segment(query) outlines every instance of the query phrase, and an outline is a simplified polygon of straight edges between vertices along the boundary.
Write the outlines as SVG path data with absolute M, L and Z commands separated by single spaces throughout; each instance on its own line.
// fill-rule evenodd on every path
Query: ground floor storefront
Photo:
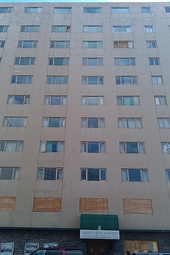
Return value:
M 28 255 L 32 249 L 38 247 L 42 247 L 49 244 L 63 246 L 80 246 L 85 248 L 87 252 L 87 255 L 105 255 L 109 254 L 118 255 L 125 255 L 127 250 L 131 252 L 154 250 L 158 249 L 157 250 L 161 252 L 170 252 L 170 232 L 156 231 L 157 232 L 149 231 L 120 231 L 120 240 L 106 240 L 84 239 L 80 239 L 80 230 L 57 230 L 29 229 L 0 229 L 0 244 L 1 252 L 5 250 L 14 255 Z

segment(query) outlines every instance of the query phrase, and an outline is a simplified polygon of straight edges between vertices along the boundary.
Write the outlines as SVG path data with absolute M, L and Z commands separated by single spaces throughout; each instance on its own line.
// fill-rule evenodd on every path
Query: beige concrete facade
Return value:
M 170 230 L 170 183 L 167 179 L 166 170 L 170 168 L 170 152 L 163 154 L 161 143 L 170 143 L 170 126 L 159 128 L 157 118 L 170 118 L 170 86 L 169 82 L 170 36 L 170 14 L 165 9 L 170 3 L 27 3 L 23 4 L 1 3 L 0 7 L 12 7 L 12 13 L 0 13 L 0 26 L 8 26 L 8 32 L 0 32 L 0 41 L 5 41 L 5 46 L 0 48 L 0 141 L 24 141 L 23 152 L 16 152 L 0 151 L 0 168 L 11 167 L 20 169 L 19 179 L 0 180 L 0 227 L 31 227 L 54 228 L 80 228 L 80 198 L 107 198 L 108 206 L 103 209 L 105 214 L 116 214 L 119 218 L 120 229 L 163 230 Z M 37 180 L 37 168 L 63 168 L 63 180 Z M 148 177 L 147 181 L 122 181 L 121 169 L 147 169 Z M 106 180 L 95 181 L 81 180 L 81 168 L 106 169 Z M 120 153 L 120 142 L 139 142 L 144 143 L 145 153 Z M 57 141 L 64 142 L 64 152 L 40 152 L 40 141 Z M 105 142 L 105 153 L 87 153 L 81 151 L 81 142 Z M 81 118 L 105 118 L 105 128 L 81 128 Z M 55 128 L 42 126 L 44 117 L 66 117 L 66 127 Z M 141 118 L 142 128 L 118 128 L 118 118 Z M 27 123 L 25 127 L 18 127 L 4 126 L 4 117 L 27 117 Z M 140 96 L 140 105 L 117 105 L 117 96 Z M 67 96 L 67 105 L 45 105 L 45 96 Z M 8 104 L 8 95 L 15 96 L 19 95 L 30 96 L 30 104 Z M 82 105 L 82 98 L 92 96 L 104 97 L 104 105 Z M 103 85 L 82 85 L 82 76 L 103 77 Z M 19 75 L 33 76 L 31 84 L 12 84 L 12 76 Z M 48 84 L 47 79 L 49 75 L 58 76 L 68 76 L 68 84 Z M 116 85 L 116 76 L 137 77 L 137 85 L 130 84 Z M 82 66 L 82 58 L 103 58 L 103 65 L 97 66 Z M 114 58 L 135 58 L 135 65 L 121 66 L 116 66 Z M 15 58 L 35 57 L 35 65 L 15 65 Z M 69 58 L 69 65 L 55 66 L 49 65 L 49 58 Z M 50 41 L 70 41 L 70 48 L 50 48 Z M 133 42 L 134 48 L 113 48 L 113 41 L 126 41 Z M 17 48 L 18 41 L 33 41 L 37 41 L 37 48 Z M 103 42 L 102 48 L 82 48 L 85 41 Z M 83 26 L 102 26 L 102 32 L 83 32 Z M 59 26 L 70 26 L 70 32 L 52 32 L 52 25 Z M 83 13 L 83 7 L 101 7 L 101 13 Z M 39 32 L 21 32 L 22 25 L 26 26 L 39 26 Z M 132 32 L 113 32 L 113 26 L 132 27 Z M 40 211 L 36 211 L 34 198 L 49 198 L 44 203 L 48 208 L 43 207 L 43 201 L 38 207 Z M 96 200 L 96 209 L 92 208 L 87 209 L 86 213 L 101 213 L 101 203 Z M 41 12 L 24 13 L 24 7 L 42 7 Z M 54 7 L 71 8 L 71 13 L 54 13 Z M 129 8 L 129 13 L 112 13 L 114 7 Z M 167 103 L 163 105 L 155 105 L 155 97 L 165 97 Z M 151 80 L 155 77 L 162 78 L 162 84 L 153 85 Z M 159 58 L 159 65 L 150 65 L 149 58 Z M 156 48 L 147 48 L 147 41 L 156 41 Z M 144 32 L 144 26 L 154 26 L 154 32 Z M 150 7 L 150 13 L 142 13 L 141 7 Z

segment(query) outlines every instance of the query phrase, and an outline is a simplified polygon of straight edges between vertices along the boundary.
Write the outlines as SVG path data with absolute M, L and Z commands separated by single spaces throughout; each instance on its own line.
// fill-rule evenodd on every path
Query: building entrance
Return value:
M 112 243 L 111 241 L 95 240 L 90 240 L 88 241 L 87 242 L 87 255 L 105 255 L 109 254 L 112 249 Z

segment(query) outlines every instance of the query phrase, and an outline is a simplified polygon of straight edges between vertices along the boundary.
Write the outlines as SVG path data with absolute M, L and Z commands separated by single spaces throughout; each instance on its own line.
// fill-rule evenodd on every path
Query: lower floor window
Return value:
M 148 182 L 148 173 L 147 169 L 123 169 L 121 170 L 122 174 L 122 181 L 137 182 Z
M 0 168 L 0 180 L 8 180 L 19 179 L 20 169 L 21 168 L 15 167 L 4 167 Z
M 94 181 L 106 180 L 106 169 L 90 168 L 82 168 L 81 171 L 81 180 Z
M 167 181 L 170 182 L 170 169 L 166 169 L 166 173 Z
M 38 168 L 38 172 L 37 177 L 38 180 L 62 180 L 62 176 L 63 170 L 62 168 Z

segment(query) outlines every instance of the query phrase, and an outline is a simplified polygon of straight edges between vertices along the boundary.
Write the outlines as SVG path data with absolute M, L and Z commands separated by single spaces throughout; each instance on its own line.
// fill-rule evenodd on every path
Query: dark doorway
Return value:
M 87 255 L 105 255 L 109 254 L 112 249 L 112 243 L 111 241 L 97 240 L 90 240 L 88 241 L 87 242 Z

